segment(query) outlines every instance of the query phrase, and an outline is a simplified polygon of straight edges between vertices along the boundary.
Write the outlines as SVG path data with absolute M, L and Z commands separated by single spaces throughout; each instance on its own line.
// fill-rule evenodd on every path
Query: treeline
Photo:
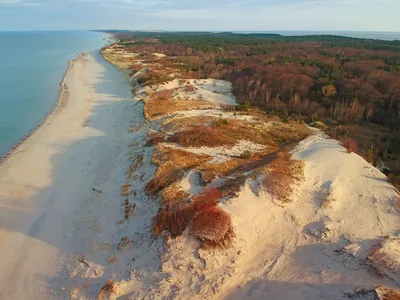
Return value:
M 333 36 L 318 36 L 288 37 L 267 34 L 197 33 L 139 33 L 125 32 L 119 34 L 120 42 L 128 51 L 144 53 L 161 52 L 176 59 L 159 60 L 163 64 L 170 67 L 179 66 L 181 73 L 188 78 L 212 78 L 232 81 L 234 94 L 240 103 L 275 112 L 282 112 L 286 115 L 301 115 L 317 118 L 330 118 L 344 124 L 354 124 L 358 122 L 368 122 L 382 125 L 393 134 L 388 147 L 395 148 L 394 153 L 399 152 L 400 112 L 400 41 L 367 40 Z
M 278 35 L 252 34 L 248 35 L 225 33 L 218 34 L 208 33 L 129 33 L 123 32 L 121 43 L 137 52 L 162 52 L 169 56 L 179 57 L 181 71 L 191 78 L 213 78 L 230 80 L 233 84 L 234 93 L 239 102 L 253 105 L 270 110 L 285 110 L 289 113 L 311 115 L 317 114 L 321 117 L 328 116 L 343 122 L 364 120 L 377 123 L 392 128 L 398 128 L 400 121 L 400 52 L 400 42 L 357 39 L 342 37 L 326 36 L 285 37 Z

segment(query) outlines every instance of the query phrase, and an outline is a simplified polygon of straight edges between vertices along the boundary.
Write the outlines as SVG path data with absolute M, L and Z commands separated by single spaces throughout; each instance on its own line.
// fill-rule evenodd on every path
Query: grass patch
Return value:
M 263 185 L 268 193 L 275 197 L 279 200 L 285 202 L 290 201 L 290 197 L 292 193 L 294 184 L 295 182 L 303 179 L 304 175 L 304 162 L 297 160 L 293 160 L 289 154 L 285 152 L 280 152 L 277 156 L 268 166 L 268 172 L 265 178 L 264 177 Z
M 101 289 L 98 295 L 98 300 L 103 300 L 110 299 L 111 295 L 116 293 L 116 289 L 115 284 L 113 280 L 110 280 L 106 282 Z
M 276 122 L 251 122 L 232 119 L 228 120 L 214 117 L 198 116 L 177 119 L 166 122 L 162 125 L 168 126 L 168 130 L 181 130 L 175 137 L 171 137 L 169 141 L 176 142 L 183 146 L 208 146 L 213 147 L 227 145 L 231 145 L 235 142 L 241 140 L 247 140 L 259 144 L 275 148 L 282 146 L 294 145 L 308 136 L 310 132 L 308 128 L 303 124 L 298 122 L 292 121 L 287 124 Z M 192 141 L 197 135 L 205 140 L 210 138 L 210 142 L 204 141 Z M 201 137 L 199 131 L 201 129 L 205 132 Z M 182 129 L 188 126 L 191 127 L 183 131 Z M 215 137 L 206 136 L 212 133 Z M 187 142 L 183 139 L 187 137 Z
M 139 154 L 132 162 L 129 166 L 127 171 L 124 173 L 126 174 L 128 179 L 133 179 L 134 177 L 134 172 L 143 165 L 143 160 L 144 158 L 142 154 Z
M 258 144 L 274 147 L 280 146 L 284 146 L 297 143 L 305 138 L 309 135 L 309 129 L 303 124 L 296 122 L 289 122 L 287 125 L 279 122 L 271 122 L 267 123 L 261 122 L 249 122 L 238 120 L 231 120 L 226 124 L 219 122 L 213 124 L 213 126 L 219 129 L 221 133 L 226 135 L 236 140 L 248 140 Z
M 110 256 L 112 257 L 109 257 L 107 261 L 109 263 L 107 264 L 112 264 L 118 260 L 118 258 L 114 256 Z
M 198 212 L 209 209 L 216 206 L 219 201 L 221 194 L 218 190 L 214 189 L 194 197 L 190 203 L 174 203 L 161 207 L 153 220 L 153 226 L 154 232 L 158 235 L 164 231 L 168 231 L 172 237 L 177 237 L 183 233 Z
M 121 186 L 121 190 L 120 195 L 124 197 L 128 197 L 130 194 L 130 189 L 132 186 L 132 184 L 124 184 Z
M 133 213 L 135 209 L 136 205 L 137 204 L 132 203 L 131 204 L 127 198 L 124 202 L 124 217 L 126 221 Z
M 342 146 L 347 149 L 348 153 L 353 153 L 351 152 L 358 153 L 359 153 L 359 151 L 357 143 L 353 138 L 345 136 L 343 136 L 339 138 L 339 141 Z
M 193 100 L 184 100 L 162 99 L 154 99 L 150 98 L 145 100 L 145 112 L 146 118 L 152 120 L 171 114 L 175 112 L 193 110 L 197 110 L 210 109 L 215 108 L 213 104 L 207 101 Z
M 184 200 L 188 199 L 191 195 L 188 193 L 182 190 L 181 189 L 180 183 L 177 181 L 166 187 L 162 192 L 162 196 L 163 200 L 162 199 L 162 204 L 173 203 L 181 202 Z
M 268 131 L 268 135 L 270 136 L 272 140 L 281 146 L 285 146 L 292 145 L 296 144 L 307 137 L 310 133 L 309 129 L 303 124 L 295 121 L 291 121 L 287 124 L 273 122 L 270 127 Z
M 201 243 L 203 247 L 222 248 L 226 248 L 231 246 L 235 234 L 232 223 L 230 215 L 226 212 L 219 208 L 215 207 L 212 207 L 207 209 L 203 210 L 196 214 L 191 224 L 189 233 L 198 239 Z
M 240 154 L 240 158 L 246 160 L 250 159 L 252 157 L 252 153 L 251 152 L 247 150 Z
M 234 145 L 235 141 L 234 139 L 223 134 L 216 128 L 208 126 L 202 125 L 204 126 L 195 126 L 186 130 L 178 132 L 171 136 L 167 138 L 168 142 L 176 143 L 184 147 L 199 147 L 203 146 L 212 147 Z
M 387 177 L 389 182 L 399 191 L 400 191 L 400 173 L 389 173 Z
M 176 181 L 182 179 L 186 171 L 187 171 L 211 159 L 208 155 L 198 155 L 185 151 L 177 149 L 173 149 L 168 147 L 159 147 L 153 157 L 152 162 L 159 166 L 154 177 L 146 186 L 146 192 L 154 196 L 159 192 Z
M 269 163 L 274 159 L 276 155 L 274 149 L 270 149 L 272 150 L 259 153 L 252 154 L 250 158 L 234 158 L 230 160 L 224 162 L 218 163 L 207 163 L 200 166 L 197 168 L 204 174 L 210 173 L 215 175 L 213 176 L 224 177 L 233 175 L 236 173 L 243 173 L 265 165 Z
M 164 134 L 152 131 L 149 131 L 147 135 L 147 140 L 145 146 L 147 147 L 156 145 L 159 143 L 163 142 L 165 138 Z

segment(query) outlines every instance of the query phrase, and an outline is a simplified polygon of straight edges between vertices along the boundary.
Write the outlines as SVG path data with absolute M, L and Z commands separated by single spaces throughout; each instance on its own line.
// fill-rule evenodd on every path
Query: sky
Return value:
M 157 30 L 181 31 L 185 30 L 208 31 L 385 31 L 400 32 L 400 0 L 107 0 L 0 0 L 0 30 L 60 30 L 105 29 Z

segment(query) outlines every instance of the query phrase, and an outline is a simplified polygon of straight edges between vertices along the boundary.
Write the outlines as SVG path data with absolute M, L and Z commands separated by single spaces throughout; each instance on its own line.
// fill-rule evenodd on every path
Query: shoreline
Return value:
M 144 121 L 142 107 L 132 100 L 130 89 L 123 74 L 113 65 L 104 60 L 97 51 L 72 60 L 65 77 L 61 82 L 62 91 L 59 103 L 35 131 L 15 148 L 0 167 L 0 255 L 4 258 L 0 262 L 0 287 L 5 298 L 25 299 L 29 298 L 44 299 L 50 294 L 56 299 L 72 298 L 68 294 L 81 285 L 95 280 L 102 284 L 102 280 L 97 274 L 102 274 L 102 262 L 107 261 L 109 252 L 94 253 L 105 237 L 114 239 L 109 243 L 116 245 L 125 234 L 117 224 L 125 215 L 116 201 L 124 202 L 120 195 L 121 184 L 125 181 L 125 171 L 130 143 L 134 137 L 141 141 L 145 138 L 145 132 L 133 136 L 130 132 L 132 126 L 139 127 Z M 89 270 L 74 258 L 83 254 L 90 265 Z
M 68 66 L 65 72 L 59 85 L 60 88 L 55 106 L 49 111 L 39 123 L 39 124 L 29 131 L 26 135 L 22 137 L 20 141 L 16 144 L 7 152 L 2 156 L 0 156 L 0 168 L 8 158 L 17 151 L 20 146 L 27 140 L 36 132 L 40 129 L 49 118 L 58 113 L 66 106 L 68 99 L 69 93 L 68 86 L 66 82 L 67 77 L 77 61 L 81 58 L 101 50 L 96 50 L 89 52 L 80 52 L 75 58 L 68 60 Z

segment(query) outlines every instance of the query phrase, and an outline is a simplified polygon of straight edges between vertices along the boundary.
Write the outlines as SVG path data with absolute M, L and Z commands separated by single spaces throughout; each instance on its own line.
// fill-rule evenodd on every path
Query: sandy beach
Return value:
M 62 272 L 67 268 L 68 260 L 72 260 L 95 247 L 91 240 L 94 235 L 101 235 L 102 230 L 99 220 L 103 214 L 119 210 L 120 202 L 113 204 L 113 200 L 118 199 L 123 172 L 118 172 L 126 163 L 126 148 L 128 144 L 130 125 L 136 103 L 132 99 L 128 85 L 122 73 L 103 59 L 99 53 L 82 55 L 72 62 L 64 79 L 63 90 L 58 106 L 34 132 L 19 145 L 13 151 L 0 165 L 0 258 L 0 281 L 1 299 L 49 299 L 68 298 L 68 294 L 59 296 L 55 291 L 62 290 L 63 280 L 59 280 Z M 142 122 L 140 109 L 136 121 Z

